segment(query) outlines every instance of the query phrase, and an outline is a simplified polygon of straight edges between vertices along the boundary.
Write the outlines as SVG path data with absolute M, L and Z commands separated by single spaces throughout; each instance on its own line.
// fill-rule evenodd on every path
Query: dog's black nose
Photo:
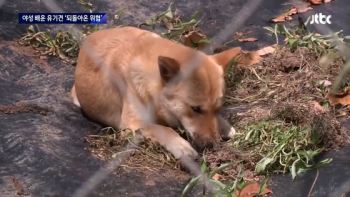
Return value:
M 222 141 L 229 141 L 231 138 L 227 136 L 221 136 Z
M 213 141 L 205 140 L 198 140 L 200 139 L 196 140 L 194 144 L 194 148 L 199 152 L 203 152 L 205 148 L 206 148 L 210 149 L 214 147 L 214 143 Z

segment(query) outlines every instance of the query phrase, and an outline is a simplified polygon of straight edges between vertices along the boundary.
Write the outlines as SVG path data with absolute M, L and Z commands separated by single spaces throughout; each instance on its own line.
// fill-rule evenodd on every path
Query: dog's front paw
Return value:
M 186 157 L 197 158 L 198 156 L 198 154 L 196 150 L 191 146 L 189 142 L 179 136 L 179 137 L 173 139 L 167 144 L 166 149 L 174 155 L 176 159 L 180 159 Z

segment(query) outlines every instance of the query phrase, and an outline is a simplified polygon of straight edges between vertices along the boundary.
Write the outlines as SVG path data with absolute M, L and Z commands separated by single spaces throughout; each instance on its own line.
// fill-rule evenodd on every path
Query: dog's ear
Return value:
M 238 56 L 241 52 L 241 48 L 239 47 L 235 47 L 230 49 L 229 50 L 223 51 L 219 53 L 212 55 L 211 54 L 211 58 L 213 58 L 216 63 L 222 67 L 224 71 L 225 71 L 227 67 L 231 62 L 232 60 Z
M 162 80 L 166 83 L 168 82 L 179 73 L 180 69 L 180 63 L 176 60 L 172 58 L 161 56 L 159 56 L 158 59 L 158 64 L 160 73 Z

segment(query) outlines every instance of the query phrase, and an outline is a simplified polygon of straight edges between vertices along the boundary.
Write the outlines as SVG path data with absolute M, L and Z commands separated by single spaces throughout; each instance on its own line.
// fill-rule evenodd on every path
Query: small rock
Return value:
M 330 81 L 326 80 L 323 80 L 319 81 L 319 84 L 322 85 L 322 84 L 326 87 L 330 86 L 332 83 Z
M 156 183 L 152 180 L 150 180 L 146 182 L 145 185 L 148 186 L 154 186 L 155 184 Z
M 45 60 L 47 60 L 47 56 L 40 56 L 40 59 Z

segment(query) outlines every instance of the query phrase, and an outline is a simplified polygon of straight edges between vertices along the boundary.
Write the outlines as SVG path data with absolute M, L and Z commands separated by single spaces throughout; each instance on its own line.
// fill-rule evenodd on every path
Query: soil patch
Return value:
M 12 178 L 12 183 L 14 188 L 16 191 L 16 195 L 22 197 L 29 197 L 31 196 L 27 191 L 21 182 L 15 177 Z
M 49 110 L 36 106 L 20 102 L 10 105 L 0 105 L 0 112 L 2 112 L 6 114 L 11 114 L 24 113 L 28 113 L 44 115 L 46 116 L 48 114 Z
M 135 149 L 131 155 L 131 157 L 128 157 L 123 163 L 118 171 L 130 171 L 130 170 L 144 173 L 147 178 L 151 181 L 160 181 L 156 178 L 167 177 L 175 177 L 179 180 L 186 180 L 191 177 L 185 170 L 176 160 L 176 159 L 163 148 L 156 144 L 152 143 L 148 141 L 143 141 L 135 147 Z M 98 136 L 91 135 L 85 138 L 89 145 L 88 149 L 92 155 L 104 161 L 108 161 L 115 157 L 119 151 L 129 143 L 129 140 L 121 137 L 121 133 L 110 128 L 104 128 Z
M 7 46 L 12 50 L 18 52 L 18 53 L 26 56 L 31 57 L 32 61 L 38 65 L 42 66 L 45 70 L 47 72 L 51 71 L 50 70 L 50 65 L 49 65 L 47 56 L 43 55 L 40 54 L 40 51 L 31 46 L 25 46 L 21 45 L 16 41 L 6 41 L 6 47 Z M 5 46 L 5 45 L 0 45 L 0 47 Z
M 267 103 L 286 102 L 290 101 L 303 103 L 311 101 L 316 101 L 320 103 L 326 102 L 326 95 L 329 91 L 332 82 L 338 75 L 342 69 L 343 63 L 340 58 L 337 59 L 327 67 L 320 65 L 318 56 L 311 52 L 306 48 L 299 48 L 292 53 L 287 47 L 280 47 L 275 53 L 270 55 L 259 64 L 246 70 L 232 69 L 235 76 L 233 83 L 229 85 L 226 102 L 230 105 L 237 103 Z M 347 76 L 343 81 L 340 88 L 341 90 L 349 85 L 350 81 L 350 76 Z

